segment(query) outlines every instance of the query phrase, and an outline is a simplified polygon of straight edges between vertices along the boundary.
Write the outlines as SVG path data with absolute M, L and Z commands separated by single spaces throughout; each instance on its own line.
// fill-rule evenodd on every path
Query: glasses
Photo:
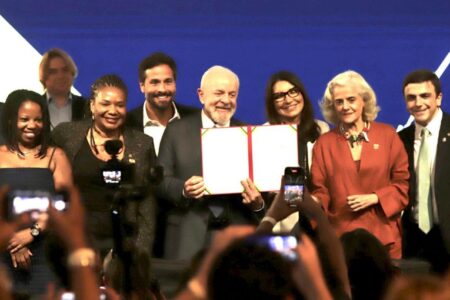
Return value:
M 294 87 L 285 92 L 274 93 L 272 96 L 273 99 L 275 103 L 280 103 L 284 101 L 286 97 L 286 95 L 290 97 L 290 98 L 294 98 L 298 96 L 300 92 L 298 88 L 296 87 Z

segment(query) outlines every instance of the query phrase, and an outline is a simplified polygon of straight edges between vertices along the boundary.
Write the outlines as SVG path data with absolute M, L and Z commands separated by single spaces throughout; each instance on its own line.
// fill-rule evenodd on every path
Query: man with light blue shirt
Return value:
M 39 79 L 45 89 L 45 94 L 43 95 L 47 100 L 51 124 L 51 130 L 60 123 L 74 121 L 83 119 L 86 109 L 86 101 L 82 97 L 71 94 L 71 88 L 77 75 L 77 67 L 72 59 L 65 51 L 56 48 L 48 50 L 43 56 L 39 68 Z
M 440 80 L 434 73 L 428 70 L 416 70 L 405 77 L 403 89 L 407 109 L 414 118 L 416 122 L 399 133 L 409 156 L 410 182 L 410 188 L 409 193 L 410 201 L 402 217 L 404 258 L 420 258 L 429 261 L 434 272 L 443 273 L 449 268 L 450 253 L 450 116 L 441 110 L 442 94 Z

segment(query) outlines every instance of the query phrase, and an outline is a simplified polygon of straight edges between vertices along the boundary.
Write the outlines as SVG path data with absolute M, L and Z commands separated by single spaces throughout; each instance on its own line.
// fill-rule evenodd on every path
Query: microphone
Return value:
M 122 141 L 118 139 L 113 139 L 115 140 L 107 140 L 104 145 L 105 151 L 110 155 L 113 157 L 116 157 L 122 148 L 123 147 L 123 143 Z

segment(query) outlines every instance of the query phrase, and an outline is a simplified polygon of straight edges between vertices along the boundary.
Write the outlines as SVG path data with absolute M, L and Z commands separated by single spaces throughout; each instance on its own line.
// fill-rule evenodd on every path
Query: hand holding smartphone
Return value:
M 305 180 L 305 173 L 302 167 L 286 167 L 284 175 L 284 200 L 288 203 L 290 207 L 297 207 L 296 201 L 303 201 L 303 196 Z
M 57 210 L 62 211 L 66 209 L 68 204 L 66 198 L 63 194 L 55 194 L 48 192 L 44 191 L 30 190 L 14 190 L 8 193 L 7 210 L 7 216 L 10 220 L 23 213 L 30 213 L 31 219 L 36 220 L 41 212 L 47 212 L 49 205 L 52 204 Z

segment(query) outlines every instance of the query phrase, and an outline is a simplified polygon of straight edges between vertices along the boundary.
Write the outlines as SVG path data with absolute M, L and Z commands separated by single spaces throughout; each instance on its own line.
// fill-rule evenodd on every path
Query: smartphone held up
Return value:
M 67 200 L 64 193 L 60 193 L 56 194 L 45 191 L 31 190 L 14 190 L 8 193 L 7 210 L 7 218 L 12 219 L 16 216 L 25 213 L 30 213 L 31 218 L 34 220 L 38 219 L 39 214 L 47 211 L 51 203 L 57 210 L 61 211 L 66 210 L 68 205 Z
M 286 167 L 284 175 L 284 198 L 287 203 L 292 207 L 296 207 L 296 201 L 303 201 L 303 196 L 305 181 L 305 173 L 303 168 L 299 167 Z

